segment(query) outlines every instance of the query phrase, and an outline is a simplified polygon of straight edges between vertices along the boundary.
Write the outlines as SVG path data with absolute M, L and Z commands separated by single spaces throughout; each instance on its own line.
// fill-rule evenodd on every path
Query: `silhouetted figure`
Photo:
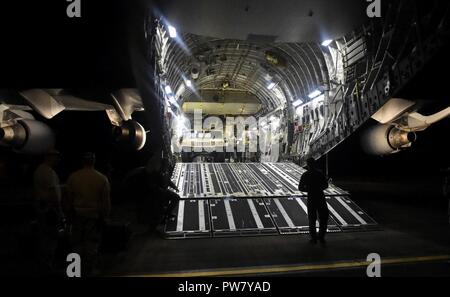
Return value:
M 243 147 L 243 141 L 241 139 L 237 139 L 236 144 L 236 149 L 235 147 L 236 155 L 236 163 L 242 163 L 243 161 L 244 156 Z
M 237 151 L 236 154 L 236 163 L 242 163 L 243 157 L 242 158 L 243 154 L 242 152 Z
M 151 157 L 151 164 L 147 167 L 148 173 L 149 171 L 150 182 L 154 184 L 154 188 L 159 199 L 161 201 L 163 209 L 165 209 L 164 214 L 165 218 L 172 218 L 175 216 L 173 212 L 178 203 L 179 199 L 180 199 L 178 195 L 172 191 L 168 189 L 169 187 L 177 191 L 178 190 L 171 180 L 171 168 L 169 168 L 169 163 L 167 159 L 164 159 L 157 156 Z
M 50 268 L 54 263 L 54 258 L 58 240 L 58 234 L 64 223 L 64 216 L 61 204 L 61 192 L 60 181 L 58 176 L 54 169 L 60 161 L 60 153 L 55 150 L 51 150 L 46 154 L 42 163 L 38 166 L 33 175 L 33 194 L 36 205 L 36 210 L 39 233 L 39 254 L 43 264 Z
M 81 259 L 83 260 L 82 270 L 87 274 L 91 273 L 96 264 L 98 255 L 98 249 L 100 244 L 102 227 L 109 216 L 111 207 L 110 196 L 110 185 L 108 179 L 94 168 L 96 159 L 94 153 L 85 153 L 83 157 L 83 168 L 77 171 L 70 176 L 67 183 L 68 198 L 72 207 L 74 213 L 72 222 L 73 224 L 73 239 L 80 252 Z
M 161 174 L 162 189 L 164 193 L 165 198 L 168 204 L 166 210 L 165 214 L 166 218 L 170 219 L 174 219 L 175 217 L 174 211 L 180 199 L 179 195 L 174 192 L 179 192 L 177 187 L 171 179 L 172 174 L 174 169 L 167 158 L 162 159 Z M 173 190 L 174 191 L 170 191 L 169 188 Z
M 321 243 L 325 243 L 325 234 L 326 234 L 329 212 L 323 190 L 324 191 L 328 186 L 328 182 L 325 176 L 316 168 L 314 158 L 307 159 L 307 171 L 302 176 L 298 187 L 299 191 L 306 192 L 308 193 L 307 205 L 309 224 L 309 230 L 311 238 L 311 243 L 316 243 L 318 239 Z M 316 232 L 316 226 L 317 214 L 319 219 L 319 233 Z
M 48 220 L 56 221 L 59 219 L 63 218 L 63 213 L 61 205 L 61 190 L 60 181 L 58 176 L 54 169 L 60 163 L 60 153 L 55 150 L 51 150 L 46 154 L 42 163 L 38 166 L 33 175 L 33 187 L 34 197 L 37 204 L 38 212 L 46 214 Z
M 169 187 L 177 191 L 178 190 L 171 180 L 171 174 L 173 167 L 167 160 L 162 158 L 159 154 L 153 154 L 150 159 L 147 166 L 135 169 L 128 174 L 124 181 L 127 191 L 136 198 L 137 216 L 139 223 L 148 225 L 149 231 L 153 231 L 164 219 L 176 217 L 173 212 L 180 198 L 176 193 L 168 189 Z

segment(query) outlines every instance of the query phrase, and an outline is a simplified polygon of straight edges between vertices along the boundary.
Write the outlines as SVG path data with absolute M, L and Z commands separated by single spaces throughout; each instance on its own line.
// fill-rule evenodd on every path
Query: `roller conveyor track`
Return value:
M 177 185 L 180 191 L 180 197 L 183 199 L 194 199 L 236 197 L 242 198 L 263 197 L 277 197 L 306 196 L 306 194 L 297 190 L 299 180 L 305 171 L 304 169 L 292 163 L 177 163 L 172 178 L 173 182 Z M 330 187 L 324 193 L 329 196 L 340 195 L 348 195 L 348 193 L 330 183 Z
M 301 234 L 309 232 L 306 194 L 297 190 L 298 182 L 305 170 L 297 165 L 290 163 L 178 163 L 175 168 L 172 179 L 179 188 L 182 199 L 177 208 L 177 218 L 167 223 L 165 231 L 167 238 L 183 238 L 268 235 Z M 328 225 L 328 232 L 362 231 L 379 229 L 377 223 L 350 199 L 348 193 L 331 184 L 325 193 L 330 214 Z
M 305 234 L 309 232 L 307 197 L 290 197 L 288 198 L 258 198 L 250 199 L 228 198 L 221 198 L 186 200 L 181 200 L 176 210 L 178 215 L 174 221 L 169 221 L 166 225 L 165 234 L 167 238 L 177 239 L 182 238 L 208 237 L 247 236 L 270 235 Z M 328 222 L 328 232 L 332 233 L 339 232 L 379 230 L 377 223 L 346 196 L 326 196 L 330 216 Z

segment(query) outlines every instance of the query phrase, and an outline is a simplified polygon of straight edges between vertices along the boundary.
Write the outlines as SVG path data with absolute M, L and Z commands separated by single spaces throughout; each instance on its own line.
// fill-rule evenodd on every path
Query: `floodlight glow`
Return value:
M 192 87 L 192 83 L 191 80 L 187 80 L 186 79 L 185 84 L 188 88 L 191 88 Z
M 172 95 L 168 97 L 170 102 L 174 104 L 176 104 L 176 101 L 173 95 Z
M 271 90 L 277 85 L 273 82 L 272 82 L 268 84 L 267 89 L 270 90 Z
M 177 32 L 176 28 L 170 25 L 168 27 L 169 36 L 172 38 L 176 38 L 177 36 Z
M 325 47 L 330 45 L 333 41 L 334 40 L 324 40 L 321 44 L 322 46 L 326 46 Z
M 278 119 L 274 120 L 271 122 L 271 125 L 273 129 L 277 129 L 280 125 L 280 120 Z
M 172 94 L 172 90 L 170 86 L 168 85 L 166 85 L 165 88 L 165 92 L 167 95 Z
M 317 97 L 322 94 L 322 92 L 318 90 L 316 90 L 314 91 L 307 96 L 311 99 L 313 99 Z
M 303 101 L 299 99 L 297 100 L 294 102 L 293 101 L 293 106 L 296 107 L 300 106 L 303 102 Z
M 181 135 L 188 129 L 187 127 L 188 121 L 186 117 L 182 115 L 178 115 L 176 118 L 176 131 L 177 135 Z

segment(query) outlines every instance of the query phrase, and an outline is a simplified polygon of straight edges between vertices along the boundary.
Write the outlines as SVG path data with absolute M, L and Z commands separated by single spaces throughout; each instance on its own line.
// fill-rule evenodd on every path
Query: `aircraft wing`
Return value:
M 14 112 L 19 110 L 28 111 L 34 110 L 42 116 L 48 119 L 51 119 L 63 111 L 106 111 L 113 125 L 119 125 L 123 121 L 131 120 L 132 114 L 136 111 L 143 111 L 143 106 L 140 96 L 136 89 L 121 89 L 110 94 L 109 98 L 101 98 L 104 100 L 88 100 L 72 94 L 62 89 L 30 89 L 28 90 L 20 91 L 16 94 L 0 98 L 4 110 L 8 110 Z M 102 103 L 106 101 L 111 103 Z

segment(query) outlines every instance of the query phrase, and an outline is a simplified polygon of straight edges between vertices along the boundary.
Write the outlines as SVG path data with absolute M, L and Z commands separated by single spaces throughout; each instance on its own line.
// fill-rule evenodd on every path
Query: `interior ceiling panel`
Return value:
M 324 85 L 328 80 L 328 74 L 322 70 L 325 63 L 319 43 L 289 43 L 257 44 L 247 41 L 211 38 L 186 33 L 180 36 L 184 46 L 180 46 L 180 41 L 171 41 L 167 54 L 167 72 L 165 73 L 167 82 L 177 91 L 183 83 L 184 77 L 192 80 L 195 86 L 194 90 L 186 87 L 181 96 L 184 100 L 193 96 L 200 96 L 200 92 L 205 89 L 212 89 L 221 90 L 225 85 L 231 89 L 250 93 L 257 97 L 265 110 L 272 110 L 278 107 L 285 105 L 287 100 L 306 100 L 309 93 Z M 198 68 L 200 74 L 196 80 L 191 77 L 192 68 Z M 268 85 L 272 82 L 276 85 L 271 90 Z
M 260 111 L 261 107 L 261 103 L 256 96 L 248 92 L 244 91 L 228 90 L 226 91 L 210 89 L 212 90 L 202 90 L 200 96 L 191 96 L 190 98 L 186 98 L 182 106 L 183 113 L 194 113 L 194 109 L 202 109 L 203 114 L 216 115 L 253 115 Z
M 360 0 L 341 0 L 337 1 L 321 0 L 229 0 L 225 1 L 215 0 L 173 0 L 164 1 L 160 9 L 165 18 L 181 32 L 226 39 L 234 39 L 266 42 L 319 42 L 325 39 L 334 39 L 347 33 L 367 20 L 366 12 L 367 2 Z
M 201 109 L 203 115 L 232 115 L 236 116 L 238 115 L 247 116 L 256 114 L 261 108 L 261 104 L 257 103 L 229 103 L 207 102 L 185 102 L 182 107 L 183 112 L 188 114 L 192 114 L 197 109 Z

